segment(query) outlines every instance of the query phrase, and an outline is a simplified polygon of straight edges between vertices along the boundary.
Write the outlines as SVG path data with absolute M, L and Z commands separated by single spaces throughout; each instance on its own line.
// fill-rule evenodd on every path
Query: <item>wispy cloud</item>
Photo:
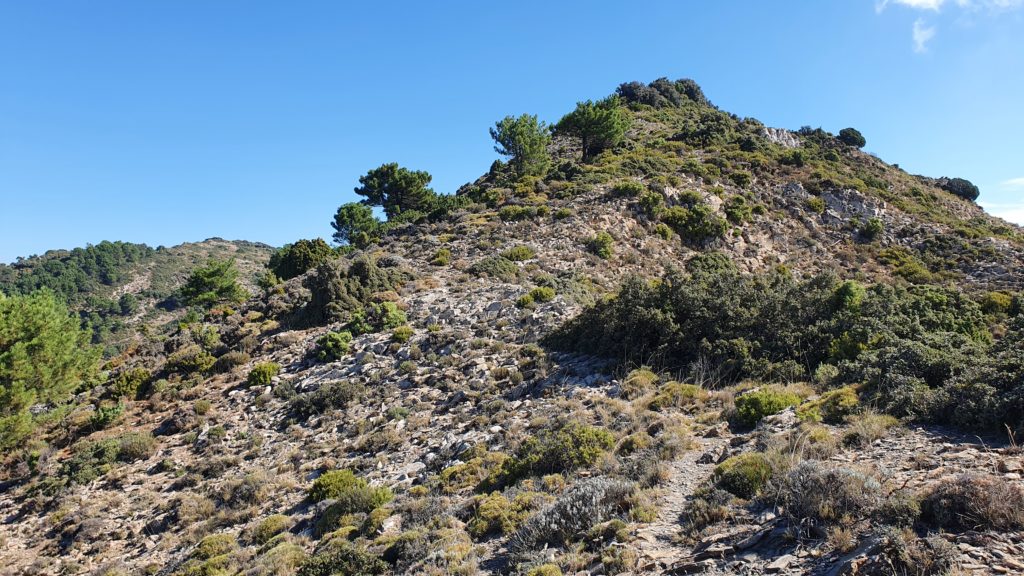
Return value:
M 952 9 L 948 12 L 958 12 L 961 16 L 960 21 L 969 20 L 976 16 L 997 16 L 1004 13 L 1024 8 L 1024 0 L 875 0 L 875 11 L 880 14 L 890 5 L 897 5 L 913 10 L 933 13 L 937 15 L 948 7 Z M 913 48 L 916 53 L 925 53 L 928 49 L 928 42 L 936 36 L 939 28 L 935 25 L 929 25 L 923 18 L 919 17 L 914 21 L 912 29 Z
M 927 44 L 936 34 L 936 28 L 933 26 L 927 26 L 921 17 L 914 21 L 912 33 L 914 45 L 914 51 L 918 53 L 923 53 L 927 51 Z
M 1003 219 L 1020 225 L 1024 225 L 1024 202 L 1016 203 L 982 203 L 981 206 L 988 212 L 993 215 Z
M 1009 179 L 1000 183 L 1000 187 L 1006 189 L 1024 189 L 1024 177 L 1015 178 Z

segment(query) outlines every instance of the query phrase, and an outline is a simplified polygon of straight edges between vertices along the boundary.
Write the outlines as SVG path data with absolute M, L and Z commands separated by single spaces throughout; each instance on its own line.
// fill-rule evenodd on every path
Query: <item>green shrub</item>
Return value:
M 802 401 L 798 395 L 773 387 L 764 387 L 742 395 L 735 399 L 736 418 L 739 423 L 746 426 L 755 426 L 763 417 L 775 414 L 789 407 L 796 406 Z
M 717 466 L 714 471 L 714 479 L 717 486 L 740 498 L 748 499 L 754 497 L 767 483 L 771 476 L 772 470 L 767 458 L 761 453 L 752 452 L 738 455 L 729 458 Z
M 603 259 L 608 259 L 612 257 L 614 240 L 608 232 L 602 231 L 597 233 L 594 237 L 587 241 L 587 246 L 588 250 Z
M 535 217 L 537 214 L 537 210 L 533 207 L 514 205 L 506 205 L 499 209 L 499 218 L 503 221 L 508 222 L 523 221 Z
M 627 180 L 616 183 L 610 190 L 610 193 L 614 196 L 633 197 L 637 197 L 646 192 L 647 188 L 644 184 L 636 180 Z
M 500 256 L 510 261 L 517 262 L 529 260 L 535 258 L 536 254 L 534 250 L 528 246 L 520 245 L 508 249 L 501 253 Z
M 414 331 L 412 327 L 406 324 L 404 324 L 395 328 L 392 333 L 392 339 L 394 342 L 403 343 L 407 342 L 413 335 Z
M 117 460 L 124 462 L 132 462 L 147 458 L 152 454 L 155 448 L 155 441 L 152 435 L 148 433 L 134 432 L 130 432 L 117 437 Z
M 508 282 L 516 280 L 519 274 L 519 269 L 517 265 L 509 259 L 499 256 L 491 256 L 483 259 L 475 263 L 469 268 L 469 272 L 477 276 L 485 276 Z
M 961 178 L 942 178 L 939 183 L 939 187 L 969 201 L 976 201 L 980 194 L 979 188 L 968 180 Z
M 802 418 L 834 424 L 841 423 L 845 418 L 854 414 L 859 410 L 859 396 L 854 388 L 848 386 L 823 393 L 817 400 L 802 405 L 798 410 L 798 415 Z
M 289 400 L 289 411 L 298 418 L 305 419 L 315 415 L 322 414 L 330 410 L 343 409 L 363 394 L 363 386 L 357 382 L 349 380 L 342 380 L 323 383 L 314 391 L 295 396 Z
M 743 171 L 733 172 L 734 173 L 729 174 L 729 178 L 738 186 L 742 188 L 745 188 L 749 186 L 752 180 L 752 175 L 748 172 Z
M 686 241 L 700 244 L 711 240 L 723 238 L 728 228 L 726 221 L 714 213 L 712 209 L 705 204 L 701 203 L 688 208 L 683 206 L 674 206 L 665 210 L 661 216 L 662 221 Z
M 532 289 L 529 294 L 533 301 L 542 303 L 549 302 L 554 299 L 556 294 L 555 289 L 547 286 L 539 286 Z
M 365 576 L 383 574 L 387 573 L 389 565 L 377 556 L 342 538 L 333 538 L 326 544 L 318 548 L 315 553 L 304 561 L 297 571 L 296 576 L 323 576 L 352 575 Z
M 818 214 L 823 214 L 827 207 L 825 202 L 821 197 L 813 196 L 807 199 L 806 204 L 809 210 Z
M 115 397 L 126 397 L 135 398 L 140 388 L 150 380 L 151 374 L 146 368 L 136 367 L 120 373 L 114 380 L 111 385 L 111 391 Z
M 511 502 L 497 491 L 488 495 L 478 496 L 474 499 L 474 511 L 466 527 L 467 532 L 475 539 L 479 539 L 491 534 L 510 534 L 515 531 L 525 517 L 525 511 Z
M 263 362 L 255 365 L 249 373 L 247 379 L 247 385 L 251 387 L 254 386 L 269 386 L 273 378 L 279 374 L 281 369 L 279 364 L 272 362 Z
M 366 512 L 390 502 L 393 496 L 390 490 L 385 487 L 370 487 L 365 480 L 356 476 L 351 470 L 343 469 L 325 472 L 315 480 L 309 492 L 309 497 L 314 503 L 329 499 L 336 500 L 342 507 L 342 514 L 361 512 Z
M 123 413 L 125 405 L 119 402 L 117 404 L 103 405 L 97 406 L 94 412 L 90 417 L 89 422 L 90 428 L 97 430 L 101 430 L 107 428 L 119 420 Z
M 229 534 L 216 534 L 207 536 L 200 541 L 195 552 L 196 556 L 201 559 L 210 559 L 227 554 L 238 548 L 237 542 L 233 536 Z
M 325 261 L 337 257 L 334 251 L 323 239 L 317 238 L 313 240 L 303 239 L 284 246 L 271 255 L 267 268 L 279 279 L 286 280 L 296 277 L 315 267 Z
M 563 573 L 558 565 L 548 563 L 550 564 L 545 564 L 532 568 L 527 572 L 527 576 L 563 576 Z
M 859 230 L 860 235 L 867 241 L 873 241 L 882 235 L 885 229 L 884 222 L 880 219 L 876 217 L 872 217 L 862 224 Z
M 224 260 L 210 259 L 202 266 L 194 270 L 179 292 L 181 299 L 186 305 L 210 307 L 221 303 L 242 303 L 250 296 L 238 282 L 238 271 L 233 260 Z
M 743 196 L 735 195 L 730 197 L 724 202 L 723 209 L 729 222 L 736 224 L 742 224 L 751 220 L 753 213 L 753 208 Z
M 649 217 L 653 218 L 658 216 L 662 211 L 664 207 L 664 198 L 661 193 L 653 192 L 646 192 L 640 195 L 637 202 L 638 206 L 643 213 Z
M 533 297 L 528 293 L 521 296 L 517 299 L 516 303 L 517 307 L 524 308 L 532 308 L 535 304 Z
M 204 373 L 210 370 L 216 361 L 215 358 L 196 344 L 190 344 L 174 352 L 167 360 L 164 367 L 165 371 L 178 373 L 186 375 L 197 373 Z
M 664 223 L 658 223 L 654 229 L 655 234 L 667 241 L 672 237 L 672 232 L 671 228 Z
M 277 535 L 285 531 L 290 527 L 292 523 L 291 519 L 287 516 L 279 514 L 274 514 L 263 519 L 253 528 L 251 536 L 253 542 L 259 545 L 264 544 Z
M 553 216 L 557 220 L 562 220 L 570 217 L 573 213 L 571 209 L 564 207 L 555 211 Z
M 317 341 L 317 357 L 320 361 L 327 362 L 331 362 L 339 360 L 348 354 L 353 337 L 351 333 L 347 331 L 340 331 L 338 332 L 330 332 L 320 337 Z
M 507 480 L 514 481 L 524 477 L 565 472 L 589 466 L 595 463 L 600 456 L 614 446 L 615 438 L 609 431 L 572 422 L 553 430 L 545 430 L 536 436 L 529 438 L 521 445 L 514 458 L 507 461 L 504 469 Z
M 839 130 L 838 140 L 846 145 L 858 148 L 862 148 L 866 145 L 866 140 L 860 132 L 854 128 L 850 127 Z
M 440 248 L 435 254 L 431 261 L 431 264 L 437 266 L 445 266 L 449 264 L 451 260 L 452 254 L 450 249 L 446 248 Z

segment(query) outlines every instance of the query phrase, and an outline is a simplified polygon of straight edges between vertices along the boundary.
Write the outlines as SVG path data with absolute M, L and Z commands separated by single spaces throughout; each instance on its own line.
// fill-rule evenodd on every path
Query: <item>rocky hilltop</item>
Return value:
M 1021 424 L 1020 294 L 1024 286 L 1022 229 L 984 214 L 958 179 L 913 176 L 820 129 L 780 130 L 715 109 L 690 81 L 624 84 L 610 105 L 628 124 L 622 140 L 590 153 L 570 131 L 556 129 L 545 171 L 528 175 L 503 162 L 458 191 L 448 209 L 406 220 L 394 216 L 384 231 L 316 262 L 290 280 L 264 276 L 243 304 L 212 303 L 166 330 L 141 331 L 133 345 L 108 356 L 97 381 L 62 406 L 38 404 L 39 432 L 6 456 L 0 502 L 0 572 L 7 574 L 315 575 L 342 574 L 1011 574 L 1024 572 L 1024 456 L 1013 439 Z

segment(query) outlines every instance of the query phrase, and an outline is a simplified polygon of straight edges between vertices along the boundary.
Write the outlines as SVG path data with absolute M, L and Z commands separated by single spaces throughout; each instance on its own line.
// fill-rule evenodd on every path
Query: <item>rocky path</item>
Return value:
M 656 573 L 680 560 L 688 552 L 677 543 L 681 524 L 681 518 L 695 490 L 710 477 L 718 460 L 717 456 L 724 453 L 729 441 L 720 438 L 696 439 L 696 445 L 676 460 L 670 463 L 671 475 L 665 486 L 663 495 L 659 502 L 659 514 L 656 520 L 640 528 L 637 532 L 637 540 L 640 556 L 640 573 Z

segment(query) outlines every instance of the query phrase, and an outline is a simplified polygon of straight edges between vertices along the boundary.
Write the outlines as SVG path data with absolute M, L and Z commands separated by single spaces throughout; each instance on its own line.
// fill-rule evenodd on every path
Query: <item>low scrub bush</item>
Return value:
M 501 256 L 491 256 L 483 259 L 475 263 L 469 268 L 469 272 L 477 276 L 485 276 L 508 282 L 513 282 L 518 278 L 519 272 L 518 266 L 512 261 Z
M 502 252 L 500 256 L 508 260 L 515 262 L 519 262 L 529 260 L 535 258 L 536 254 L 534 250 L 528 246 L 520 245 L 508 249 Z
M 514 554 L 522 555 L 545 545 L 563 545 L 592 526 L 628 512 L 630 498 L 636 490 L 629 482 L 602 477 L 585 479 L 571 487 L 549 506 L 527 520 L 519 530 L 509 539 L 508 548 Z
M 796 394 L 777 387 L 764 387 L 739 396 L 735 401 L 736 415 L 737 422 L 745 426 L 754 426 L 764 417 L 778 413 L 787 408 L 799 405 L 802 399 Z
M 603 259 L 607 259 L 612 258 L 614 239 L 608 232 L 602 231 L 587 241 L 587 249 L 592 253 Z
M 714 471 L 714 479 L 716 486 L 740 498 L 749 499 L 757 495 L 770 479 L 772 472 L 771 466 L 764 454 L 753 452 L 732 456 L 717 466 Z
M 1024 491 L 1019 484 L 1000 477 L 985 476 L 977 474 L 965 474 L 955 478 L 941 481 L 927 492 L 921 504 L 922 519 L 931 526 L 952 531 L 981 530 L 1015 531 L 1024 529 Z
M 352 333 L 347 331 L 340 331 L 336 332 L 330 332 L 320 337 L 317 341 L 317 359 L 324 362 L 331 362 L 339 360 L 347 355 L 353 338 Z
M 636 180 L 624 180 L 613 185 L 609 193 L 614 196 L 629 197 L 636 197 L 646 192 L 647 188 L 644 184 Z
M 295 396 L 289 400 L 289 409 L 292 415 L 304 420 L 312 416 L 322 414 L 330 410 L 338 410 L 343 409 L 351 402 L 361 397 L 363 390 L 362 384 L 348 380 L 325 382 L 313 391 Z
M 716 214 L 710 207 L 702 202 L 691 207 L 675 206 L 667 209 L 661 213 L 661 220 L 685 241 L 700 245 L 716 239 L 723 238 L 728 228 L 727 222 Z
M 803 405 L 798 410 L 798 416 L 804 419 L 832 424 L 838 424 L 859 411 L 860 407 L 858 394 L 854 388 L 848 386 L 823 393 L 819 398 Z
M 251 387 L 260 386 L 269 386 L 272 382 L 273 378 L 279 374 L 281 369 L 280 365 L 274 362 L 263 362 L 255 365 L 249 373 L 247 377 L 247 385 Z
M 343 514 L 359 512 L 368 512 L 389 502 L 393 496 L 390 490 L 385 487 L 370 487 L 365 480 L 356 476 L 351 470 L 342 469 L 325 472 L 315 480 L 308 494 L 310 501 L 317 502 L 330 499 L 341 505 L 344 510 Z
M 135 398 L 140 390 L 152 377 L 151 373 L 145 368 L 138 367 L 121 372 L 114 380 L 111 384 L 111 391 L 115 397 L 122 397 Z
M 217 358 L 213 368 L 215 372 L 224 373 L 230 371 L 249 362 L 252 358 L 248 353 L 240 351 L 229 351 Z
M 610 431 L 573 422 L 552 430 L 546 430 L 535 436 L 527 439 L 521 446 L 514 457 L 505 463 L 504 473 L 506 481 L 514 481 L 525 477 L 570 471 L 590 466 L 597 462 L 598 458 L 614 446 L 615 438 Z
M 777 497 L 787 514 L 798 526 L 811 527 L 832 524 L 844 518 L 860 519 L 866 516 L 881 503 L 881 486 L 875 479 L 847 468 L 833 467 L 825 463 L 807 460 L 799 463 L 776 483 Z
M 707 394 L 703 389 L 695 385 L 676 382 L 669 382 L 661 387 L 648 406 L 651 410 L 660 411 L 671 407 L 679 408 L 696 403 L 706 398 Z

